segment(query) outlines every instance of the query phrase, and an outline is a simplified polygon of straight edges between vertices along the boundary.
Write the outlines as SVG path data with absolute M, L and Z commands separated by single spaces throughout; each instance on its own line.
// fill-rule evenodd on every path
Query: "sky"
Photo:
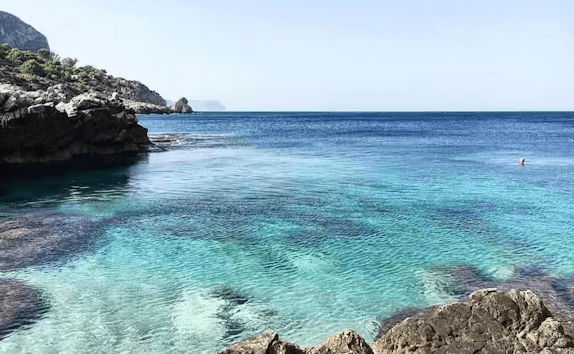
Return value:
M 574 0 L 518 1 L 383 0 L 311 1 L 170 0 L 150 1 L 19 0 L 2 2 L 0 10 L 14 14 L 47 36 L 51 49 L 62 57 L 78 58 L 78 65 L 91 65 L 106 70 L 110 74 L 140 81 L 173 102 L 183 96 L 191 100 L 215 99 L 232 111 L 543 111 L 551 110 L 574 111 Z

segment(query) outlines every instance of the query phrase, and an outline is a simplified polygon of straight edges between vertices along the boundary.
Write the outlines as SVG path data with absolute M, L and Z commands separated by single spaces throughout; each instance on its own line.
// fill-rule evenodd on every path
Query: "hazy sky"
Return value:
M 18 0 L 4 1 L 0 9 L 14 14 L 47 36 L 52 50 L 64 57 L 79 58 L 79 65 L 93 65 L 107 70 L 109 74 L 141 81 L 167 99 L 218 99 L 230 110 L 273 111 L 292 110 L 351 111 L 498 110 L 574 110 L 574 0 L 554 1 L 446 1 L 357 0 L 339 1 L 228 1 L 216 0 L 194 1 L 147 1 Z

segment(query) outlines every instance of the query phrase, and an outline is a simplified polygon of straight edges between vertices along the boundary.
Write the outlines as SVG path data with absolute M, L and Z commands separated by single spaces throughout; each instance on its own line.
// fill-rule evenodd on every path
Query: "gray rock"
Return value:
M 302 349 L 297 345 L 293 343 L 285 341 L 277 340 L 272 343 L 268 350 L 268 354 L 308 354 L 308 349 Z
M 123 102 L 126 107 L 133 110 L 138 114 L 159 114 L 172 113 L 172 110 L 168 107 L 155 104 L 151 103 L 141 102 L 130 100 L 124 100 Z
M 110 99 L 105 93 L 93 91 L 75 96 L 67 103 L 63 101 L 56 104 L 60 98 L 64 98 L 67 92 L 61 87 L 55 87 L 49 91 L 23 91 L 11 85 L 0 85 L 0 92 L 9 96 L 0 110 L 0 164 L 31 163 L 47 163 L 65 161 L 79 155 L 106 155 L 124 153 L 134 153 L 145 151 L 151 143 L 148 138 L 146 129 L 137 124 L 135 112 L 126 107 L 119 101 Z M 53 97 L 55 101 L 49 101 L 48 97 Z M 37 104 L 37 102 L 47 101 L 47 103 Z
M 166 101 L 156 92 L 151 90 L 145 85 L 140 82 L 136 81 L 134 83 L 134 91 L 135 99 L 141 101 L 153 104 L 164 107 L 166 106 Z
M 520 292 L 514 289 L 503 295 L 495 289 L 484 289 L 472 293 L 466 301 L 447 304 L 433 309 L 429 312 L 416 317 L 409 317 L 386 329 L 382 335 L 372 346 L 374 353 L 512 353 L 549 351 L 555 353 L 574 353 L 574 339 L 566 334 L 562 325 L 543 304 L 541 299 L 530 291 Z
M 236 343 L 231 345 L 222 351 L 218 352 L 218 354 L 267 354 L 268 350 L 272 343 L 278 340 L 278 334 L 274 332 L 267 332 Z
M 178 113 L 189 113 L 193 112 L 192 108 L 188 105 L 188 101 L 184 96 L 170 107 L 173 112 Z
M 43 48 L 49 49 L 47 38 L 31 26 L 27 24 L 14 15 L 6 12 L 0 11 L 0 43 L 8 43 L 11 47 L 31 51 L 37 51 Z
M 322 343 L 312 348 L 309 352 L 311 354 L 373 354 L 373 351 L 363 338 L 359 336 L 356 332 L 350 329 L 345 330 L 330 336 Z
M 293 343 L 279 340 L 277 333 L 271 332 L 266 333 L 241 341 L 230 346 L 217 354 L 316 354 L 374 354 L 369 345 L 353 330 L 348 329 L 328 337 L 324 342 L 312 348 L 301 348 L 297 345 Z

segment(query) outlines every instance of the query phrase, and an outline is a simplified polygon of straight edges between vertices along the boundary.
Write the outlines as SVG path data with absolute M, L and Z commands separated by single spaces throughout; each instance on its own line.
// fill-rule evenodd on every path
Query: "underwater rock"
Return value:
M 76 251 L 86 244 L 95 227 L 95 223 L 88 220 L 80 220 L 76 217 L 51 215 L 46 217 L 34 216 L 22 216 L 0 221 L 0 271 L 9 271 L 40 264 L 57 259 L 62 256 Z
M 4 338 L 12 332 L 23 326 L 30 324 L 38 320 L 44 309 L 44 307 L 38 297 L 35 290 L 21 281 L 14 279 L 0 279 L 0 339 Z
M 414 318 L 409 317 L 386 329 L 372 347 L 375 353 L 496 353 L 541 352 L 545 350 L 552 353 L 574 353 L 574 341 L 571 335 L 566 333 L 562 323 L 552 315 L 540 298 L 530 291 L 520 292 L 514 289 L 504 294 L 494 289 L 484 289 L 472 293 L 465 302 L 456 302 L 436 307 L 429 312 Z

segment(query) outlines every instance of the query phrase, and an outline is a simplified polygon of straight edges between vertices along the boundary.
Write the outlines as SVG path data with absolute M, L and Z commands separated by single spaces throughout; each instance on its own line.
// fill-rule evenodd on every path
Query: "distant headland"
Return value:
M 0 11 L 0 74 L 0 164 L 37 163 L 49 163 L 66 161 L 80 155 L 106 155 L 120 153 L 134 153 L 145 151 L 151 143 L 147 136 L 147 130 L 138 124 L 137 113 L 193 113 L 186 98 L 182 98 L 169 107 L 159 94 L 140 82 L 110 75 L 105 70 L 89 65 L 76 67 L 77 59 L 62 58 L 50 50 L 46 37 L 15 16 Z

